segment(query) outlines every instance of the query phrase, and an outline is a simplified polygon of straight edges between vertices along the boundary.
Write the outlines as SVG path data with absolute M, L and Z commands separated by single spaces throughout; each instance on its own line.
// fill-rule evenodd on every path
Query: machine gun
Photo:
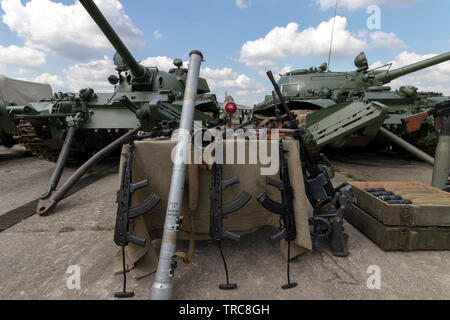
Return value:
M 212 180 L 210 192 L 211 209 L 210 212 L 210 235 L 211 239 L 216 241 L 223 261 L 226 275 L 226 284 L 220 284 L 219 288 L 223 290 L 231 290 L 237 288 L 237 284 L 229 282 L 229 276 L 226 261 L 221 246 L 221 242 L 223 238 L 228 238 L 235 241 L 240 241 L 240 236 L 229 231 L 223 226 L 223 219 L 229 214 L 238 210 L 247 204 L 251 197 L 251 195 L 245 191 L 242 191 L 235 199 L 225 203 L 223 203 L 222 192 L 227 188 L 232 185 L 239 183 L 239 177 L 234 177 L 227 180 L 223 180 L 222 175 L 222 164 L 214 163 L 212 169 Z
M 293 189 L 290 183 L 288 164 L 287 160 L 284 156 L 285 152 L 282 141 L 280 138 L 279 142 L 280 176 L 279 181 L 266 176 L 266 183 L 275 187 L 280 190 L 282 203 L 278 203 L 273 200 L 264 192 L 257 197 L 257 201 L 266 209 L 280 216 L 280 231 L 271 237 L 272 240 L 278 240 L 285 239 L 288 243 L 287 275 L 288 283 L 282 286 L 282 289 L 288 289 L 297 286 L 297 283 L 290 283 L 290 244 L 292 240 L 295 240 L 296 236 L 296 229 L 293 205 Z
M 329 170 L 332 166 L 324 154 L 319 154 L 320 159 L 324 163 L 326 167 L 318 165 L 318 162 L 313 157 L 303 136 L 304 132 L 300 129 L 297 121 L 287 105 L 278 85 L 275 80 L 271 71 L 268 71 L 267 74 L 277 94 L 283 108 L 288 118 L 288 126 L 293 137 L 299 142 L 300 148 L 300 157 L 302 164 L 302 168 L 304 179 L 305 189 L 307 197 L 314 209 L 314 216 L 309 220 L 313 227 L 312 235 L 313 237 L 314 250 L 318 248 L 318 239 L 322 237 L 329 238 L 332 253 L 336 256 L 348 256 L 347 240 L 348 236 L 344 234 L 343 221 L 343 201 L 339 200 L 340 193 L 336 192 L 331 181 Z M 287 129 L 282 131 L 287 134 Z M 279 110 L 276 114 L 282 114 Z
M 154 194 L 152 194 L 140 204 L 130 208 L 131 194 L 140 189 L 146 187 L 149 183 L 148 179 L 132 184 L 132 174 L 131 170 L 132 158 L 134 147 L 134 142 L 129 142 L 128 153 L 125 155 L 127 158 L 123 165 L 120 189 L 117 194 L 117 201 L 118 205 L 115 229 L 114 237 L 114 241 L 117 245 L 122 247 L 123 275 L 123 292 L 115 292 L 115 297 L 120 298 L 132 297 L 135 293 L 126 291 L 126 273 L 125 252 L 125 248 L 130 242 L 145 248 L 146 240 L 133 235 L 129 230 L 131 220 L 148 212 L 160 202 L 160 198 Z

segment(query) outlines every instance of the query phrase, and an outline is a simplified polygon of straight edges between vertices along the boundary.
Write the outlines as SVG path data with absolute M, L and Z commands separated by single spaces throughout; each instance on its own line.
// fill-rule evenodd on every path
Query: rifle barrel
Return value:
M 446 61 L 450 60 L 450 52 L 448 52 L 428 59 L 411 64 L 403 67 L 388 71 L 384 71 L 379 73 L 375 75 L 375 78 L 383 83 L 388 83 L 393 80 L 400 77 L 429 67 Z

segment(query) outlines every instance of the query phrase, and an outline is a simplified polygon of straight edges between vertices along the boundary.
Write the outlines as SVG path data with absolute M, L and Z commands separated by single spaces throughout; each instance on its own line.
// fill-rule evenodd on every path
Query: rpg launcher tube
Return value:
M 179 219 L 185 181 L 186 167 L 185 158 L 189 151 L 190 133 L 193 125 L 193 121 L 201 61 L 203 60 L 202 54 L 195 50 L 190 52 L 190 58 L 181 116 L 178 140 L 175 151 L 173 167 L 167 205 L 165 222 L 163 234 L 160 255 L 155 280 L 152 286 L 151 296 L 151 300 L 168 300 L 172 299 L 173 281 L 173 273 L 176 266 L 176 262 L 173 257 L 175 253 L 177 234 L 180 224 L 180 219 Z
M 433 170 L 432 182 L 431 185 L 436 188 L 443 189 L 447 186 L 447 183 L 449 179 L 450 167 L 450 115 L 442 116 L 442 126 L 437 147 L 435 153 L 435 162 Z

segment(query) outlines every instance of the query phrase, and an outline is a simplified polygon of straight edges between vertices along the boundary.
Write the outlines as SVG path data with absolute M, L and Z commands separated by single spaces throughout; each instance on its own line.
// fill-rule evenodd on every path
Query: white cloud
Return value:
M 377 46 L 383 46 L 389 48 L 402 49 L 406 48 L 406 44 L 400 39 L 392 32 L 391 33 L 387 33 L 380 31 L 370 32 L 369 36 L 371 40 L 371 45 L 376 47 Z
M 291 65 L 285 65 L 284 67 L 280 68 L 277 66 L 273 66 L 271 69 L 272 72 L 275 80 L 278 81 L 280 77 L 280 73 L 282 75 L 294 69 L 293 68 Z M 269 81 L 268 78 L 267 74 L 265 70 L 259 70 L 258 73 L 263 79 Z
M 102 57 L 104 49 L 112 47 L 80 3 L 76 1 L 74 5 L 66 5 L 49 0 L 32 0 L 23 5 L 21 0 L 1 0 L 1 6 L 4 12 L 2 19 L 8 27 L 26 41 L 26 45 L 54 53 L 59 56 L 79 60 Z M 116 31 L 126 44 L 133 48 L 143 44 L 143 36 L 142 31 L 135 27 L 129 17 L 125 14 L 121 3 L 117 0 L 97 0 L 96 3 Z
M 255 81 L 246 75 L 233 71 L 231 68 L 227 67 L 220 69 L 215 69 L 208 67 L 201 67 L 200 76 L 206 79 L 211 90 L 213 92 L 218 89 L 234 89 L 238 90 L 237 95 L 246 95 L 254 93 L 260 93 L 266 90 L 263 85 Z M 141 64 L 148 67 L 158 67 L 159 70 L 166 71 L 174 67 L 172 58 L 165 56 L 158 56 L 156 57 L 149 57 L 143 60 Z M 184 61 L 184 67 L 188 67 L 188 61 Z
M 447 95 L 450 95 L 450 62 L 448 61 L 410 74 L 399 78 L 391 82 L 390 86 L 397 88 L 403 85 L 412 85 L 418 87 L 420 91 L 430 91 L 441 92 Z M 403 51 L 396 56 L 394 60 L 388 63 L 392 63 L 391 69 L 399 68 L 407 65 L 413 63 L 436 56 L 436 54 L 425 54 L 423 55 L 412 52 Z M 382 61 L 378 61 L 369 66 L 372 68 L 383 65 Z
M 292 22 L 285 27 L 276 27 L 269 32 L 265 37 L 252 41 L 247 41 L 241 48 L 239 61 L 244 63 L 248 66 L 255 67 L 270 67 L 275 65 L 274 59 L 280 59 L 284 58 L 288 55 L 299 55 L 303 56 L 312 55 L 316 55 L 327 56 L 329 50 L 331 30 L 333 25 L 333 18 L 328 21 L 321 22 L 317 27 L 310 27 L 303 30 L 299 30 L 299 24 Z M 345 17 L 337 16 L 335 26 L 333 44 L 333 57 L 338 58 L 343 58 L 352 56 L 364 49 L 367 45 L 366 41 L 357 38 L 351 32 L 347 30 L 347 20 Z
M 93 61 L 86 63 L 79 63 L 71 66 L 63 70 L 63 74 L 65 75 L 68 88 L 72 91 L 76 92 L 81 89 L 90 87 L 97 91 L 104 92 L 112 92 L 113 87 L 107 80 L 108 76 L 116 73 L 113 63 L 106 55 L 102 59 Z
M 158 39 L 156 40 L 163 38 L 163 34 L 158 31 L 160 30 L 156 29 L 153 33 L 155 39 Z
M 209 79 L 216 80 L 228 80 L 236 78 L 239 75 L 230 68 L 226 67 L 222 69 L 212 69 L 208 67 L 202 68 L 201 75 L 201 76 Z
M 371 5 L 377 5 L 385 2 L 385 0 L 340 0 L 339 2 L 339 6 L 341 6 L 345 7 L 350 10 L 354 10 Z M 325 10 L 336 7 L 336 0 L 315 0 L 316 3 L 320 5 L 321 9 L 321 10 Z
M 154 57 L 148 57 L 141 61 L 141 65 L 148 67 L 157 67 L 159 70 L 166 71 L 166 72 L 175 67 L 173 63 L 173 59 L 169 57 L 165 56 L 158 56 Z M 184 61 L 183 63 L 183 67 L 187 67 L 188 63 L 188 61 Z
M 33 69 L 27 68 L 18 68 L 16 74 L 22 75 L 31 74 L 33 71 Z
M 371 5 L 377 5 L 388 2 L 385 0 L 339 0 L 339 7 L 344 7 L 352 11 L 361 8 L 365 8 Z M 316 4 L 320 5 L 321 10 L 327 10 L 336 6 L 336 0 L 315 0 Z M 390 3 L 394 5 L 406 5 L 420 1 L 421 0 L 391 0 Z
M 245 3 L 244 0 L 235 0 L 235 2 L 236 6 L 240 8 L 240 9 L 244 9 L 248 7 L 248 4 Z
M 59 75 L 55 75 L 47 73 L 43 73 L 31 79 L 30 81 L 41 83 L 46 83 L 50 84 L 53 89 L 56 87 L 57 88 L 61 88 L 65 86 L 65 84 L 61 77 Z
M 42 52 L 26 46 L 24 47 L 20 47 L 13 45 L 8 47 L 4 47 L 0 45 L 0 64 L 6 65 L 10 65 L 15 66 L 21 68 L 32 68 L 40 66 L 46 63 L 46 55 Z
M 201 76 L 207 80 L 211 90 L 214 91 L 217 89 L 234 89 L 238 96 L 243 96 L 253 94 L 263 93 L 267 90 L 262 84 L 252 79 L 248 76 L 244 74 L 240 74 L 227 67 L 220 69 L 213 69 L 206 67 L 201 69 Z

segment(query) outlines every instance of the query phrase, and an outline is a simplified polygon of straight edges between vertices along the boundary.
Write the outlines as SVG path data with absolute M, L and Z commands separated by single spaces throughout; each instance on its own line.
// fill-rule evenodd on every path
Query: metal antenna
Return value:
M 339 0 L 336 0 L 335 11 L 333 20 L 332 33 L 331 32 L 330 46 L 328 58 L 328 62 L 327 66 L 329 71 L 331 57 L 332 47 L 333 37 L 334 35 L 335 21 L 337 13 L 337 9 Z

